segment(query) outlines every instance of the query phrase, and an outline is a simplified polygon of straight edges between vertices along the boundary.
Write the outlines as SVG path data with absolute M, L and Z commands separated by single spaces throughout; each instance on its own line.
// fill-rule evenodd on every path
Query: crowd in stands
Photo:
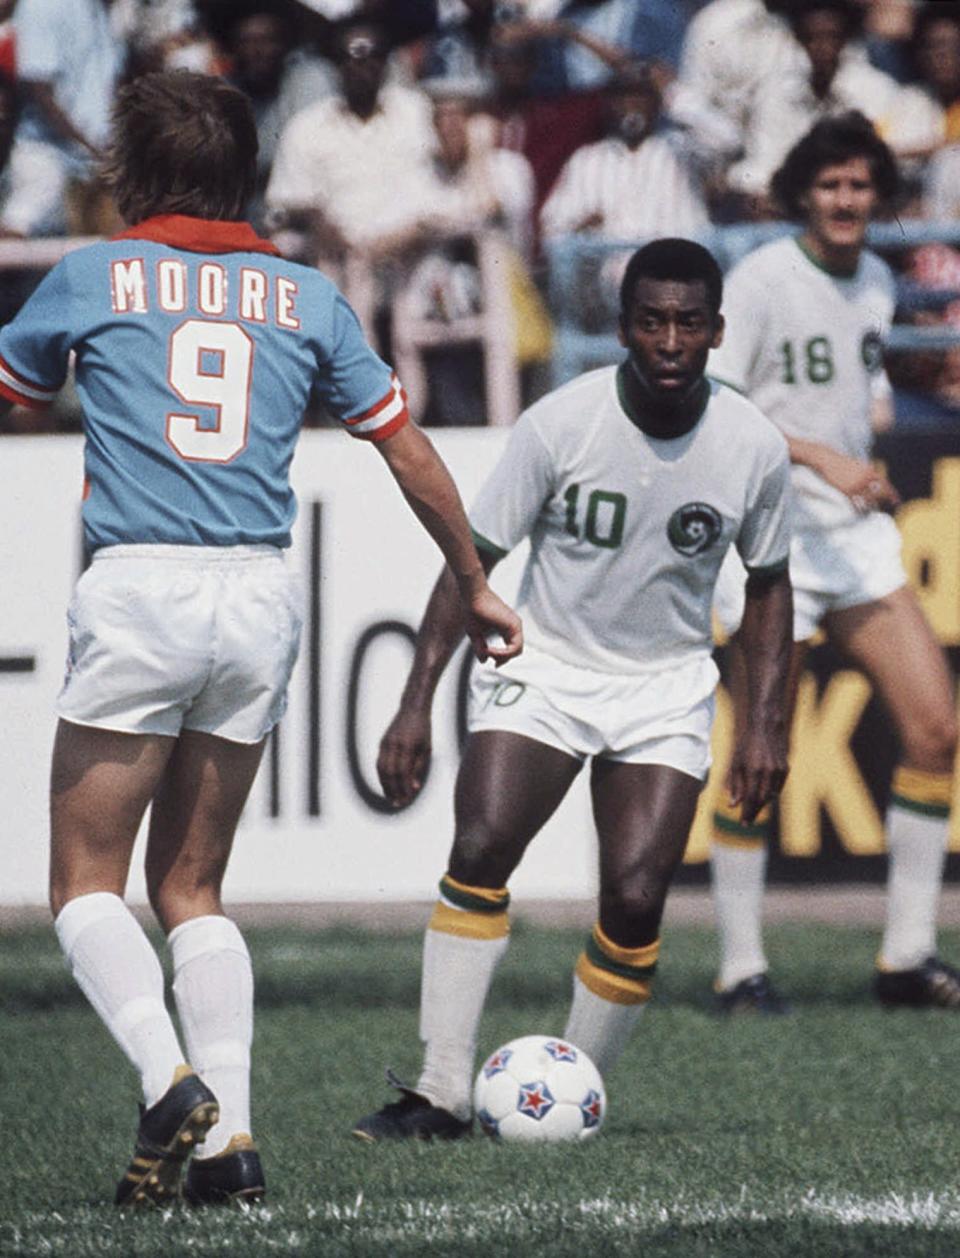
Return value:
M 246 92 L 253 104 L 260 142 L 260 182 L 249 216 L 286 254 L 334 273 L 388 357 L 398 308 L 413 320 L 454 323 L 476 315 L 483 302 L 476 233 L 495 229 L 517 327 L 516 348 L 527 398 L 547 385 L 551 312 L 545 279 L 552 242 L 572 234 L 625 246 L 658 235 L 694 235 L 714 225 L 775 220 L 768 180 L 791 145 L 818 117 L 856 107 L 867 115 L 898 156 L 908 193 L 901 216 L 960 223 L 960 4 L 948 0 L 252 0 L 0 0 L 0 239 L 109 234 L 118 224 L 98 173 L 116 86 L 147 69 L 185 67 L 226 77 Z M 483 423 L 486 415 L 477 347 L 440 340 L 424 349 L 424 389 L 415 407 L 428 424 Z M 941 294 L 923 317 L 960 322 L 960 254 L 947 242 L 912 248 L 895 262 L 912 285 Z M 581 304 L 585 324 L 607 318 L 601 290 L 614 285 L 622 250 L 584 279 Z M 941 355 L 930 388 L 951 412 L 959 393 L 956 353 Z M 22 300 L 29 280 L 7 271 L 0 320 Z

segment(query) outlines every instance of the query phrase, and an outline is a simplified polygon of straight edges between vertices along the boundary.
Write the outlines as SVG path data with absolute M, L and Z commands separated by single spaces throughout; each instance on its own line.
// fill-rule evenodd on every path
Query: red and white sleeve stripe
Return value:
M 387 394 L 365 411 L 344 421 L 347 430 L 355 437 L 373 441 L 382 441 L 397 432 L 409 419 L 406 394 L 395 373 L 391 373 L 391 387 Z
M 34 409 L 43 408 L 53 400 L 59 390 L 46 388 L 25 379 L 12 369 L 4 360 L 0 357 L 0 395 L 17 404 Z

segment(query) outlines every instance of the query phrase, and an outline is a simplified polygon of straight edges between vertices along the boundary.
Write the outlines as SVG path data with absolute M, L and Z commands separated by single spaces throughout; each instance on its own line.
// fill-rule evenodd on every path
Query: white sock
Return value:
M 889 854 L 886 920 L 879 962 L 886 969 L 897 970 L 914 968 L 936 952 L 936 917 L 946 851 L 948 822 L 940 817 L 931 817 L 891 802 L 887 814 L 887 841 Z
M 587 1054 L 605 1079 L 621 1055 L 645 1006 L 645 1002 L 628 1005 L 607 1001 L 590 990 L 578 976 L 574 974 L 572 1003 L 563 1037 Z
M 762 936 L 762 910 L 767 860 L 766 844 L 744 847 L 715 842 L 711 846 L 711 881 L 721 954 L 718 982 L 720 990 L 728 990 L 743 980 L 768 970 Z
M 189 1059 L 220 1104 L 220 1118 L 196 1153 L 199 1157 L 210 1157 L 222 1151 L 236 1133 L 251 1133 L 250 1108 L 250 1062 L 253 1031 L 253 978 L 249 952 L 237 925 L 227 917 L 211 915 L 191 919 L 177 926 L 168 937 L 174 968 L 174 993 Z
M 71 967 L 75 979 L 108 1030 L 140 1074 L 145 1105 L 152 1106 L 170 1086 L 175 1069 L 185 1060 L 164 1000 L 164 978 L 159 960 L 145 933 L 120 897 L 112 893 L 98 892 L 77 897 L 66 904 L 55 920 L 55 929 L 61 947 Z
M 497 966 L 507 950 L 509 935 L 488 939 L 468 938 L 428 928 L 424 941 L 421 990 L 420 1036 L 425 1045 L 424 1064 L 416 1090 L 432 1102 L 462 1119 L 468 1119 L 472 1111 L 472 1086 L 479 1024 L 487 993 Z

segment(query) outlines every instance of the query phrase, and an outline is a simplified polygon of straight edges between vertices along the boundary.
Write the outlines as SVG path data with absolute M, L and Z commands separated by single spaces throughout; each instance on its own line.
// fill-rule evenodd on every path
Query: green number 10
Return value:
M 603 548 L 616 548 L 622 544 L 627 502 L 626 496 L 622 493 L 593 489 L 588 497 L 583 532 L 584 539 L 594 545 Z M 575 537 L 581 536 L 577 520 L 580 485 L 574 482 L 564 492 L 566 507 L 564 526 L 566 532 Z

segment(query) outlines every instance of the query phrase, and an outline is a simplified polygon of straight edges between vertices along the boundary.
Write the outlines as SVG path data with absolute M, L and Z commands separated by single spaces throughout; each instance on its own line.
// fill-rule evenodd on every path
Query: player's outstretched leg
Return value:
M 220 1117 L 188 1167 L 184 1195 L 194 1205 L 260 1200 L 265 1194 L 265 1179 L 259 1154 L 250 1133 L 250 1059 L 253 1030 L 253 977 L 250 956 L 237 924 L 223 915 L 211 914 L 188 919 L 173 929 L 168 938 L 174 969 L 174 994 L 190 1059 L 220 1102 Z
M 894 775 L 886 825 L 889 858 L 886 921 L 874 979 L 874 993 L 887 1006 L 960 1008 L 960 975 L 936 957 L 936 916 L 946 851 L 958 735 L 954 699 L 955 687 L 946 658 L 911 588 L 903 586 L 884 598 L 834 613 L 828 623 L 829 635 L 850 659 L 861 667 L 895 724 L 903 758 Z
M 425 1047 L 424 1064 L 416 1088 L 408 1088 L 388 1072 L 388 1081 L 402 1092 L 400 1098 L 358 1121 L 352 1131 L 356 1137 L 372 1142 L 393 1138 L 454 1139 L 467 1134 L 471 1127 L 471 1090 L 479 1024 L 490 983 L 509 942 L 508 890 L 466 886 L 447 874 L 440 882 L 440 896 L 425 934 L 422 971 L 420 1035 Z
M 73 898 L 64 905 L 54 921 L 58 939 L 78 983 L 111 1034 L 141 1075 L 144 1103 L 133 1161 L 117 1189 L 116 1204 L 163 1203 L 178 1195 L 183 1161 L 216 1118 L 217 1100 L 186 1063 L 164 1001 L 164 980 L 159 960 L 143 930 L 119 896 L 108 892 L 95 892 Z
M 770 825 L 770 808 L 763 809 L 754 824 L 745 825 L 734 812 L 721 803 L 716 807 L 710 857 L 712 890 L 720 947 L 720 967 L 715 986 L 718 1011 L 724 1014 L 754 1013 L 779 1014 L 787 1012 L 788 1006 L 775 989 L 768 975 L 768 964 L 763 944 L 762 915 Z

